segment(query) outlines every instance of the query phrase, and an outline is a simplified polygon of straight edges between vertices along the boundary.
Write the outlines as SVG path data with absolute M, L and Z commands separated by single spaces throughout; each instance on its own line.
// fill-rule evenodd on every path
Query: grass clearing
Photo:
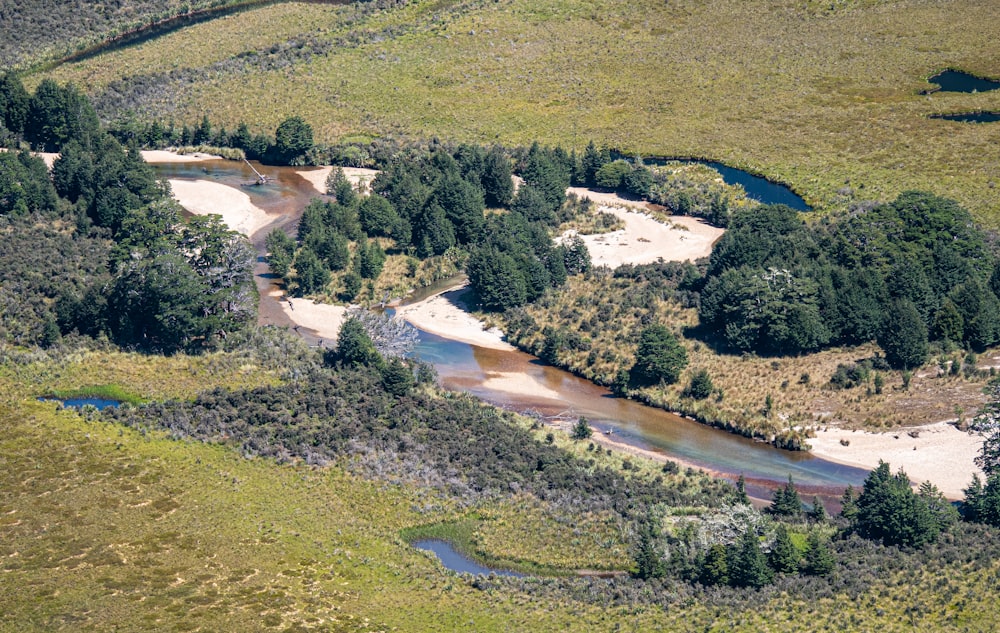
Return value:
M 536 579 L 501 581 L 486 588 L 442 570 L 433 558 L 410 547 L 399 534 L 414 534 L 418 526 L 468 524 L 485 548 L 507 558 L 539 548 L 530 560 L 554 560 L 569 550 L 587 551 L 567 536 L 579 529 L 581 542 L 615 532 L 600 516 L 576 518 L 575 528 L 564 517 L 516 495 L 470 514 L 433 491 L 362 480 L 335 467 L 321 469 L 241 457 L 231 449 L 121 427 L 23 397 L 29 384 L 43 390 L 60 388 L 85 375 L 114 375 L 146 397 L 186 397 L 195 383 L 187 384 L 185 366 L 208 367 L 207 361 L 93 353 L 65 365 L 4 366 L 0 376 L 0 583 L 0 631 L 73 631 L 266 630 L 344 631 L 357 630 L 605 630 L 619 625 L 623 630 L 732 631 L 875 628 L 887 631 L 951 629 L 990 631 L 999 615 L 994 595 L 997 564 L 969 572 L 962 559 L 916 575 L 873 576 L 868 591 L 815 602 L 776 592 L 750 608 L 712 606 L 697 599 L 660 607 L 581 599 L 610 581 Z M 238 374 L 204 372 L 197 377 L 202 389 L 243 380 Z M 593 562 L 617 568 L 615 548 L 590 547 Z M 554 442 L 585 453 L 587 442 L 574 442 L 557 431 Z M 575 583 L 579 594 L 556 589 L 563 582 Z M 623 456 L 601 454 L 595 461 L 623 461 Z M 573 566 L 588 561 L 579 557 L 563 562 Z M 123 373 L 137 377 L 134 383 L 124 381 Z
M 427 0 L 381 10 L 288 3 L 194 26 L 135 47 L 57 68 L 46 76 L 75 81 L 97 95 L 114 81 L 176 70 L 198 72 L 188 80 L 179 75 L 155 89 L 144 88 L 134 107 L 157 116 L 195 123 L 204 114 L 231 129 L 242 119 L 267 132 L 292 111 L 306 117 L 323 143 L 354 135 L 436 137 L 485 143 L 528 144 L 535 140 L 581 149 L 589 139 L 631 152 L 713 158 L 786 182 L 820 209 L 843 201 L 837 190 L 849 189 L 855 199 L 888 199 L 905 189 L 920 188 L 958 199 L 988 225 L 1000 225 L 1000 204 L 993 188 L 1000 179 L 1000 153 L 991 127 L 928 119 L 931 113 L 1000 108 L 1000 93 L 920 95 L 927 77 L 944 68 L 959 68 L 987 76 L 1000 76 L 1000 14 L 976 0 L 820 3 L 779 0 L 688 2 L 565 0 L 440 3 Z M 308 36 L 336 44 L 325 53 L 247 68 L 231 63 L 240 54 Z

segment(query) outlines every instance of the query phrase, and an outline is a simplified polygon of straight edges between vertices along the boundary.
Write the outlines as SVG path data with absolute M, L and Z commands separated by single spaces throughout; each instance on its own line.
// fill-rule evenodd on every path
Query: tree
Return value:
M 748 530 L 743 533 L 734 550 L 728 565 L 731 584 L 738 587 L 746 587 L 759 588 L 772 583 L 772 573 L 765 556 L 761 549 L 757 534 L 752 530 Z
M 7 130 L 16 135 L 21 135 L 24 131 L 25 124 L 28 117 L 30 97 L 17 75 L 12 72 L 6 72 L 0 79 L 0 122 Z
M 978 476 L 974 476 L 973 482 L 965 491 L 965 500 L 962 505 L 963 518 L 967 521 L 981 523 L 1000 528 L 1000 474 L 995 473 L 988 478 L 984 488 Z
M 826 509 L 818 496 L 814 496 L 812 500 L 812 506 L 808 513 L 809 518 L 818 523 L 826 521 L 827 517 Z
M 295 243 L 282 229 L 275 229 L 265 238 L 265 246 L 268 252 L 268 262 L 271 269 L 276 275 L 283 278 L 287 276 L 291 267 L 295 252 Z
M 835 560 L 833 555 L 826 540 L 822 538 L 817 530 L 809 532 L 804 559 L 803 572 L 809 575 L 820 576 L 825 576 L 831 573 L 835 566 Z
M 624 160 L 620 159 L 606 164 L 599 169 L 595 175 L 595 183 L 598 188 L 610 190 L 617 190 L 622 188 L 624 179 L 632 170 L 631 166 Z
M 699 577 L 699 582 L 706 586 L 728 585 L 730 581 L 728 566 L 728 560 L 729 554 L 725 545 L 719 543 L 715 543 L 709 547 L 708 551 L 705 555 L 701 570 Z
M 639 542 L 636 549 L 636 569 L 635 576 L 643 580 L 662 577 L 666 574 L 666 566 L 656 546 L 658 540 L 654 530 L 652 519 L 648 517 L 639 525 Z
M 363 279 L 378 279 L 386 259 L 386 255 L 384 251 L 377 241 L 370 241 L 363 239 L 357 244 L 357 250 L 356 261 L 357 271 Z
M 714 388 L 714 386 L 707 370 L 703 368 L 696 371 L 691 377 L 689 384 L 682 393 L 683 396 L 698 400 L 704 399 L 710 396 Z
M 975 463 L 982 469 L 988 479 L 995 475 L 1000 474 L 1000 384 L 994 381 L 989 386 L 988 399 L 970 425 L 968 432 L 978 434 L 984 438 L 979 454 L 975 459 Z
M 888 463 L 883 461 L 866 479 L 863 490 L 857 501 L 857 515 L 853 523 L 853 529 L 862 537 L 880 541 L 888 545 L 916 547 L 935 541 L 941 529 L 940 523 L 928 506 L 927 501 L 913 492 L 909 479 L 901 469 L 895 476 L 891 474 Z
M 768 560 L 771 567 L 776 573 L 787 574 L 796 573 L 799 568 L 799 562 L 800 556 L 798 551 L 791 539 L 786 526 L 783 524 L 779 524 L 775 531 L 775 538 L 768 556 Z
M 858 511 L 857 502 L 857 494 L 852 484 L 847 486 L 841 498 L 842 509 L 840 514 L 845 519 L 852 522 L 856 519 Z
M 929 349 L 927 328 L 913 302 L 907 299 L 896 299 L 891 304 L 877 338 L 878 343 L 885 353 L 886 359 L 891 366 L 905 370 L 922 366 L 926 361 Z
M 513 194 L 513 183 L 511 175 L 511 163 L 500 147 L 495 146 L 487 154 L 484 160 L 483 169 L 480 181 L 484 192 L 485 204 L 490 207 L 506 207 L 510 201 Z
M 294 278 L 297 284 L 298 295 L 303 296 L 323 292 L 330 281 L 330 272 L 311 248 L 304 246 L 298 252 L 295 259 L 295 267 L 296 273 Z
M 642 331 L 635 362 L 629 373 L 630 382 L 637 385 L 654 385 L 662 382 L 668 384 L 676 382 L 687 363 L 687 352 L 669 329 L 661 325 L 653 325 Z
M 527 296 L 527 289 L 525 280 L 517 264 L 510 256 L 491 247 L 478 249 L 470 257 L 466 267 L 471 286 L 475 291 L 484 310 L 491 311 L 498 311 L 525 304 Z
M 793 517 L 798 517 L 801 513 L 801 502 L 797 491 L 793 483 L 791 475 L 789 474 L 787 483 L 783 486 L 775 490 L 772 502 L 768 509 L 770 513 L 778 516 Z
M 591 260 L 589 252 L 586 245 L 581 236 L 574 235 L 562 244 L 563 252 L 563 260 L 566 274 L 572 275 L 589 272 L 591 268 Z
M 348 317 L 343 323 L 338 334 L 337 345 L 332 356 L 328 358 L 347 366 L 361 365 L 366 366 L 378 366 L 382 364 L 382 359 L 361 322 L 355 318 Z
M 593 431 L 585 417 L 580 417 L 573 429 L 571 437 L 575 440 L 582 440 L 590 438 L 593 433 Z
M 313 147 L 313 130 L 301 116 L 292 116 L 283 120 L 276 129 L 275 136 L 275 150 L 279 158 L 283 162 L 290 164 Z
M 394 357 L 385 363 L 381 370 L 382 385 L 387 392 L 394 396 L 398 397 L 408 394 L 412 389 L 415 383 L 413 372 L 399 357 Z

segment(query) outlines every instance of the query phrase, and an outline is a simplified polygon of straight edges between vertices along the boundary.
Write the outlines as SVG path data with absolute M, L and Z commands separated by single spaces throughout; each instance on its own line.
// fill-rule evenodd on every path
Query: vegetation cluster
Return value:
M 796 212 L 786 207 L 772 206 L 737 215 L 728 231 L 713 249 L 699 303 L 700 325 L 722 344 L 738 352 L 750 351 L 765 355 L 793 355 L 820 349 L 828 345 L 852 345 L 877 340 L 890 366 L 905 369 L 923 366 L 929 355 L 928 341 L 936 341 L 948 349 L 956 345 L 979 351 L 998 342 L 1000 274 L 995 254 L 984 232 L 975 225 L 970 214 L 952 201 L 924 193 L 907 192 L 891 203 L 855 207 L 844 217 L 828 218 L 810 227 Z
M 61 150 L 50 175 L 44 163 L 25 151 L 0 153 L 0 213 L 7 229 L 2 251 L 9 266 L 4 267 L 4 331 L 17 343 L 51 345 L 62 335 L 74 332 L 94 337 L 106 336 L 121 346 L 169 353 L 212 346 L 255 321 L 257 298 L 252 278 L 254 251 L 244 238 L 226 228 L 218 217 L 180 222 L 179 208 L 142 158 L 136 145 L 125 147 L 101 129 L 90 103 L 72 86 L 62 87 L 44 80 L 30 96 L 14 76 L 7 74 L 1 84 L 0 112 L 11 134 L 44 150 Z

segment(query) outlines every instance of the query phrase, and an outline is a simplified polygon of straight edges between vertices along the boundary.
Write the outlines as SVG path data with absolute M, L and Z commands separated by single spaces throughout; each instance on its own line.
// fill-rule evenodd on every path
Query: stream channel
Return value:
M 783 451 L 634 401 L 614 397 L 607 389 L 544 363 L 524 352 L 488 349 L 462 343 L 421 331 L 416 355 L 434 365 L 444 388 L 467 391 L 489 403 L 516 411 L 534 411 L 546 416 L 586 416 L 597 433 L 610 433 L 615 441 L 652 452 L 732 480 L 744 474 L 750 495 L 768 499 L 771 490 L 792 476 L 802 493 L 836 499 L 848 484 L 860 485 L 868 471 L 819 459 L 806 452 Z M 154 165 L 160 178 L 213 181 L 235 187 L 248 194 L 253 202 L 275 219 L 251 238 L 262 254 L 264 236 L 274 227 L 292 231 L 308 200 L 319 196 L 310 183 L 296 173 L 296 169 L 254 165 L 273 181 L 263 186 L 246 186 L 256 178 L 244 163 L 219 160 Z M 257 284 L 261 291 L 260 322 L 291 327 L 274 296 L 268 295 L 274 282 L 261 255 L 256 272 Z M 512 373 L 526 375 L 554 396 L 545 397 L 515 394 L 487 386 L 491 375 Z M 301 332 L 312 345 L 316 338 Z

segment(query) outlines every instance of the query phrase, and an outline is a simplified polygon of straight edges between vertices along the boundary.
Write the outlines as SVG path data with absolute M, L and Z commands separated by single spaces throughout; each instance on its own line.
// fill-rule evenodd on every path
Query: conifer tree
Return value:
M 820 576 L 828 575 L 833 569 L 835 565 L 835 560 L 833 554 L 830 550 L 826 540 L 822 539 L 817 531 L 813 530 L 808 536 L 807 541 L 807 547 L 804 558 L 805 559 L 803 570 L 806 574 Z
M 779 524 L 775 533 L 775 539 L 768 557 L 769 563 L 771 567 L 775 572 L 785 574 L 797 573 L 799 566 L 799 553 L 792 541 L 785 525 Z

